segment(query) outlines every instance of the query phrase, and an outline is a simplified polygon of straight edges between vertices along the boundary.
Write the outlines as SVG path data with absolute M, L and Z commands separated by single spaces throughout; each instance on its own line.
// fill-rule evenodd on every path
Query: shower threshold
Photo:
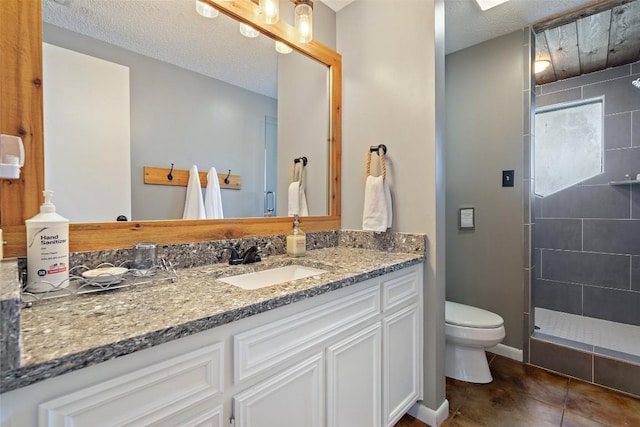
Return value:
M 640 364 L 640 326 L 631 325 L 566 313 L 536 307 L 534 313 L 535 325 L 534 338 L 551 342 L 638 364 Z

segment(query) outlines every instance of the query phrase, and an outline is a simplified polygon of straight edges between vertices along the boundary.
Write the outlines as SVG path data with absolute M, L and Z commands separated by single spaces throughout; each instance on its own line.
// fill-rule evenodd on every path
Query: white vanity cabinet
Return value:
M 198 333 L 63 375 L 3 394 L 0 399 L 3 427 L 32 425 L 53 426 L 153 425 L 157 426 L 274 427 L 302 426 L 321 427 L 392 427 L 422 395 L 422 263 L 413 266 Z
M 422 266 L 415 266 L 361 283 L 364 289 L 309 310 L 234 336 L 234 379 L 240 386 L 255 376 L 278 372 L 232 397 L 235 427 L 312 426 L 343 427 L 366 427 L 393 426 L 421 396 L 422 366 Z
M 381 426 L 381 366 L 381 326 L 377 323 L 356 332 L 296 365 L 235 396 L 234 401 L 235 427 L 309 426 L 318 427 L 360 426 L 364 427 Z

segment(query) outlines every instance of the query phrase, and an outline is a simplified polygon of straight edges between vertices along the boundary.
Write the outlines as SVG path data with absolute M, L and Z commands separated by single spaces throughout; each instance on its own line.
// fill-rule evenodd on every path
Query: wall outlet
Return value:
M 513 187 L 514 185 L 514 170 L 504 170 L 502 173 L 502 186 L 505 187 Z

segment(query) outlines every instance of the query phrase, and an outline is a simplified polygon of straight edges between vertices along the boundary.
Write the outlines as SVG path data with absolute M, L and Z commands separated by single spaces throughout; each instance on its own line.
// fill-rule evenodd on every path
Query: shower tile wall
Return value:
M 533 306 L 640 326 L 640 184 L 613 186 L 608 182 L 625 180 L 625 173 L 633 178 L 640 173 L 640 91 L 631 86 L 631 80 L 640 77 L 640 62 L 536 87 L 536 108 L 560 103 L 604 96 L 604 173 L 544 198 L 535 197 L 533 211 L 535 218 L 535 280 L 532 294 Z

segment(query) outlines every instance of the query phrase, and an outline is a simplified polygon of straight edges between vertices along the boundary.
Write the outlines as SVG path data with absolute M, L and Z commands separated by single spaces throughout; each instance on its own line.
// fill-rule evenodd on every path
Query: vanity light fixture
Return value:
M 195 0 L 196 9 L 197 13 L 204 17 L 209 18 L 214 18 L 218 16 L 219 14 L 218 10 L 201 0 Z
M 288 54 L 290 53 L 294 50 L 286 44 L 282 42 L 276 40 L 275 44 L 275 48 L 277 52 L 283 54 Z
M 259 32 L 254 28 L 249 25 L 242 23 L 240 23 L 239 30 L 240 28 L 240 33 L 244 36 L 250 38 L 254 38 L 258 36 Z
M 294 22 L 298 40 L 301 43 L 308 43 L 312 40 L 313 34 L 313 2 L 310 0 L 295 0 L 294 16 L 295 18 Z
M 485 11 L 501 4 L 505 3 L 510 0 L 475 0 L 478 5 L 482 11 Z
M 534 62 L 534 73 L 537 74 L 542 72 L 548 68 L 550 65 L 551 67 L 551 62 L 547 60 L 538 60 Z
M 279 0 L 259 0 L 259 7 L 260 7 L 264 22 L 267 24 L 274 24 L 278 22 L 279 18 Z

